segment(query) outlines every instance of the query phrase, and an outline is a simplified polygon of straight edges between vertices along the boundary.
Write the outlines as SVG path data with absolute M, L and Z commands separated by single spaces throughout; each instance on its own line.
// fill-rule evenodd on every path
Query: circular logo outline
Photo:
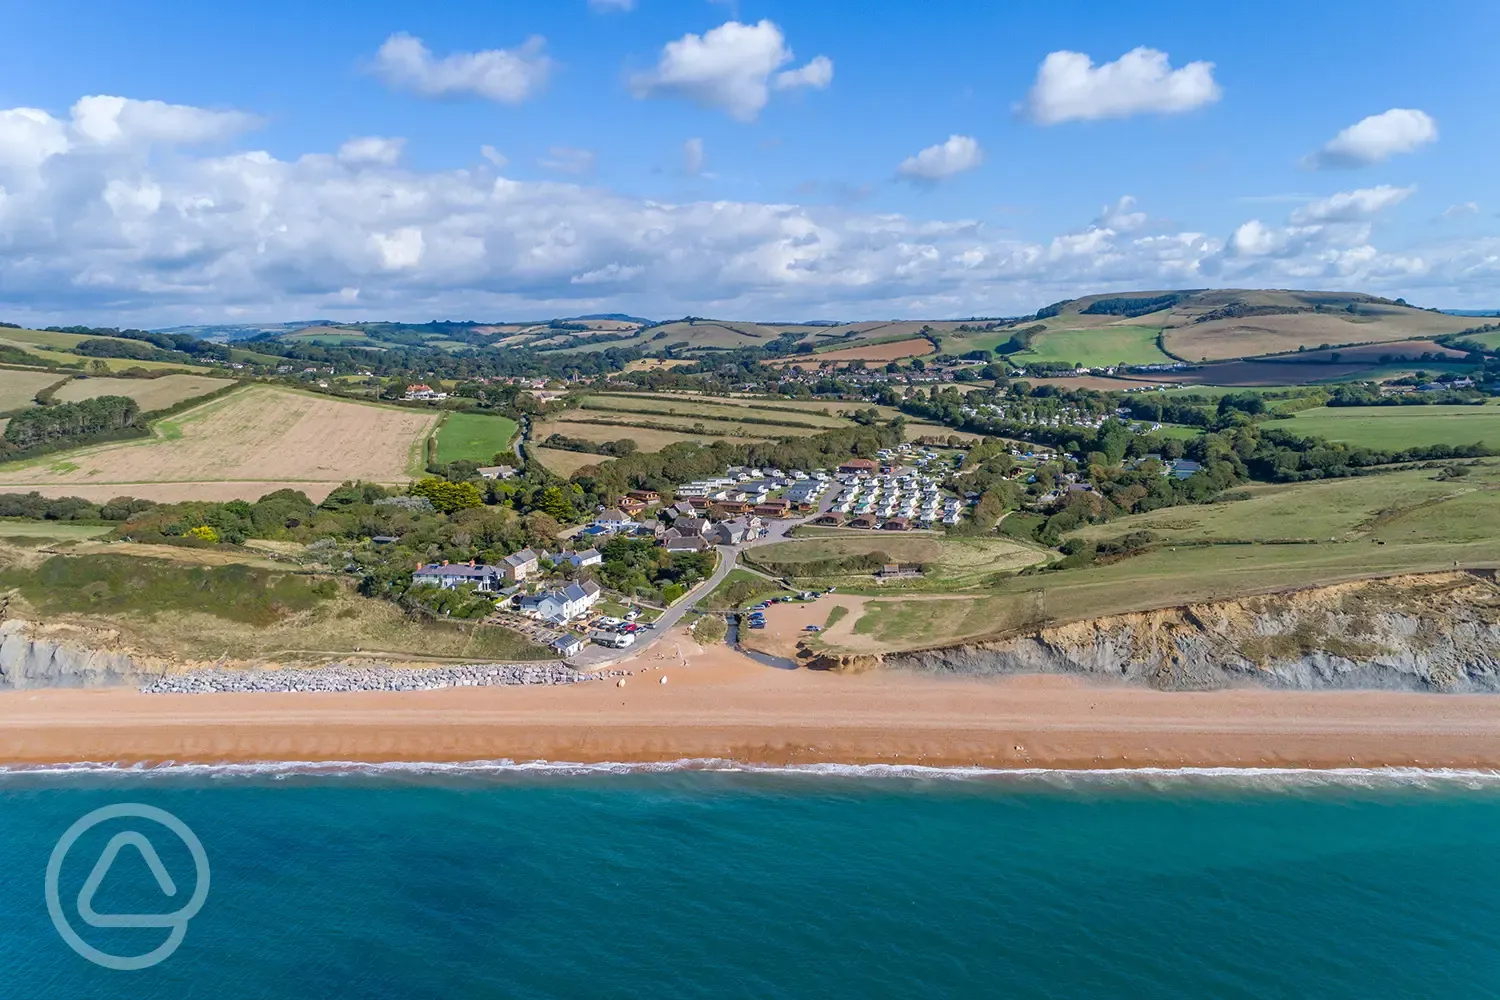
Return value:
M 49 914 L 58 933 L 77 954 L 96 965 L 118 971 L 137 971 L 152 967 L 169 958 L 184 941 L 188 922 L 197 915 L 206 901 L 210 885 L 210 872 L 207 856 L 200 840 L 186 824 L 166 810 L 138 803 L 122 803 L 96 809 L 73 823 L 58 841 L 50 856 L 45 879 L 45 896 Z M 154 926 L 171 928 L 168 938 L 163 944 L 144 955 L 132 957 L 115 956 L 91 946 L 74 930 L 63 909 L 59 893 L 59 881 L 62 865 L 72 847 L 83 834 L 104 822 L 123 817 L 145 819 L 165 827 L 178 837 L 189 850 L 195 864 L 196 886 L 189 902 L 175 913 L 155 915 L 120 915 L 99 926 Z M 92 913 L 90 886 L 86 886 L 79 898 L 87 894 L 90 899 L 79 906 L 82 917 L 85 904 Z

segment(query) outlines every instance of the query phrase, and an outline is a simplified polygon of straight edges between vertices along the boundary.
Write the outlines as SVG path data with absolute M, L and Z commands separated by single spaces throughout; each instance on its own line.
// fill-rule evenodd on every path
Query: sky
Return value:
M 254 5 L 93 1 L 86 6 L 0 0 L 0 321 L 135 326 L 332 319 L 519 320 L 613 311 L 659 319 L 691 315 L 778 322 L 1020 315 L 1056 300 L 1094 292 L 1209 287 L 1273 287 L 1365 291 L 1443 308 L 1500 307 L 1500 132 L 1494 128 L 1500 73 L 1490 45 L 1500 32 L 1500 5 L 1483 0 L 1263 2 L 1248 4 L 887 0 L 880 5 L 742 0 L 449 0 L 441 4 L 262 1 Z

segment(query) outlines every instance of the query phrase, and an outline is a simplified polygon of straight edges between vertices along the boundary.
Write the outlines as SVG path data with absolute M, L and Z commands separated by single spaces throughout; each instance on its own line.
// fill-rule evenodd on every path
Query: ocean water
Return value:
M 467 768 L 191 768 L 145 772 L 53 771 L 0 773 L 0 998 L 119 998 L 703 997 L 1330 998 L 1500 996 L 1500 778 L 1459 774 L 999 774 L 848 769 L 764 772 L 685 768 L 659 770 L 473 767 Z M 68 827 L 94 809 L 132 802 L 167 810 L 198 836 L 211 872 L 209 894 L 172 956 L 147 970 L 117 971 L 90 964 L 62 941 L 45 903 L 48 862 Z M 99 914 L 174 912 L 196 889 L 192 855 L 181 839 L 149 819 L 108 819 L 78 837 L 57 867 L 58 905 L 89 946 L 118 955 L 145 955 L 169 935 L 162 927 L 91 927 L 79 917 L 79 894 L 115 833 L 145 833 L 177 893 L 167 899 L 140 849 L 122 846 L 90 903 Z

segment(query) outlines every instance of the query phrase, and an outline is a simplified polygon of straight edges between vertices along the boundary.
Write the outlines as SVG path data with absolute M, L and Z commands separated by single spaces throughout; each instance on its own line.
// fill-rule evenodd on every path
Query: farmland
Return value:
M 560 477 L 570 477 L 582 468 L 609 460 L 608 456 L 533 446 L 529 446 L 526 453 L 538 461 L 547 469 Z
M 717 426 L 712 432 L 698 433 L 687 431 L 661 430 L 612 421 L 589 422 L 560 419 L 548 419 L 537 423 L 534 432 L 535 441 L 540 444 L 553 434 L 599 443 L 624 439 L 634 440 L 639 451 L 657 451 L 671 444 L 686 441 L 709 443 L 716 440 L 727 440 L 739 443 L 770 439 L 777 435 L 769 434 L 757 437 L 736 437 L 725 434 Z M 595 462 L 607 460 L 608 456 L 595 456 L 591 459 Z
M 1297 433 L 1379 449 L 1396 450 L 1440 444 L 1464 445 L 1478 442 L 1500 448 L 1500 405 L 1488 404 L 1483 406 L 1461 405 L 1422 405 L 1318 408 L 1300 411 L 1291 422 L 1280 424 Z
M 1156 346 L 1157 329 L 1139 326 L 1109 326 L 1088 330 L 1050 330 L 1037 336 L 1029 350 L 1012 356 L 1017 363 L 1039 362 L 1074 363 L 1087 367 L 1105 367 L 1120 364 L 1138 365 L 1171 363 L 1173 359 L 1162 353 Z
M 72 353 L 71 349 L 85 339 L 116 340 L 123 345 L 140 348 L 141 342 L 111 338 L 93 338 L 84 335 L 4 327 L 0 329 L 0 344 L 22 349 L 42 360 L 54 363 L 80 365 L 91 364 L 95 359 Z M 194 371 L 207 371 L 206 367 L 184 362 L 139 361 L 131 358 L 100 358 L 111 371 L 119 371 L 134 367 L 155 370 L 170 368 Z
M 511 441 L 518 429 L 516 422 L 504 417 L 452 412 L 438 430 L 436 460 L 441 464 L 465 460 L 487 465 L 495 461 L 495 455 L 509 452 Z
M 936 350 L 927 338 L 912 338 L 900 340 L 842 347 L 819 352 L 813 355 L 804 355 L 788 358 L 775 362 L 777 366 L 794 364 L 813 365 L 860 360 L 870 362 L 887 362 L 934 354 Z
M 143 411 L 149 412 L 164 409 L 182 402 L 223 389 L 231 383 L 226 379 L 195 375 L 175 374 L 152 379 L 79 377 L 65 384 L 56 392 L 55 397 L 59 402 L 74 402 L 106 395 L 126 396 L 136 400 Z
M 33 401 L 36 393 L 49 386 L 54 385 L 66 378 L 66 373 L 4 369 L 0 369 L 0 410 L 13 410 L 30 405 Z
M 421 472 L 423 445 L 438 417 L 426 412 L 345 401 L 283 389 L 253 385 L 155 424 L 151 438 L 95 446 L 0 466 L 0 490 L 36 490 L 46 495 L 77 495 L 97 500 L 126 495 L 158 500 L 255 498 L 280 488 L 295 487 L 317 500 L 347 478 L 394 484 Z

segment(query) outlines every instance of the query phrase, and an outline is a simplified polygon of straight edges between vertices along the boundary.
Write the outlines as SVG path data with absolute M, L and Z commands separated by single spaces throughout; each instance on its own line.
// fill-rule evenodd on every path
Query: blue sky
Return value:
M 436 4 L 271 2 L 219 12 L 198 4 L 92 3 L 86 17 L 64 5 L 0 4 L 0 319 L 155 324 L 300 318 L 500 318 L 592 311 L 778 319 L 1015 314 L 1064 296 L 1114 289 L 1247 285 L 1367 290 L 1445 307 L 1493 307 L 1500 260 L 1493 110 L 1500 74 L 1487 47 L 1500 28 L 1500 6 L 1475 2 L 1188 4 L 912 2 L 869 5 L 699 0 L 489 2 Z

